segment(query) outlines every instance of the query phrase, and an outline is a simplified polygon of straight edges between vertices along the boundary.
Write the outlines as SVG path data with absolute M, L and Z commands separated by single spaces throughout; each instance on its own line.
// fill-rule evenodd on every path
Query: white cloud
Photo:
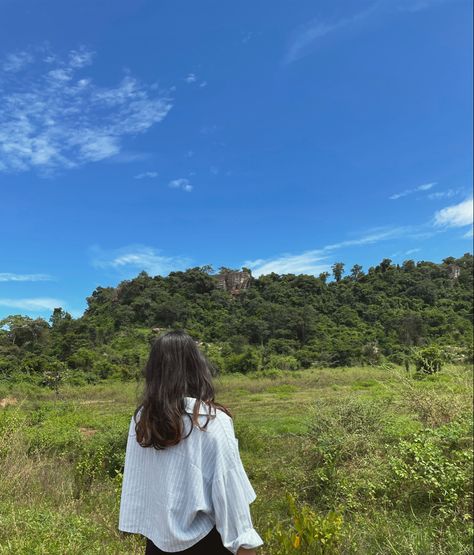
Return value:
M 46 274 L 20 274 L 10 273 L 0 273 L 0 282 L 28 282 L 45 281 L 49 281 L 53 279 L 52 277 Z
M 465 233 L 462 237 L 465 238 L 472 238 L 474 235 L 474 229 L 472 226 L 471 229 Z
M 191 264 L 190 258 L 175 256 L 166 256 L 162 255 L 160 250 L 142 245 L 133 245 L 109 251 L 102 250 L 99 246 L 91 246 L 90 253 L 92 265 L 97 268 L 106 269 L 113 269 L 128 272 L 132 271 L 136 273 L 140 271 L 145 271 L 152 275 L 165 275 L 174 270 L 184 269 Z
M 261 275 L 268 274 L 274 272 L 279 274 L 288 273 L 298 274 L 302 273 L 316 275 L 325 271 L 330 271 L 330 265 L 319 263 L 328 256 L 322 256 L 322 251 L 318 250 L 314 250 L 304 252 L 298 255 L 294 255 L 288 254 L 277 257 L 273 259 L 260 259 L 252 261 L 248 261 L 244 262 L 243 266 L 252 269 L 252 274 L 257 277 Z
M 197 78 L 197 77 L 194 73 L 190 73 L 186 76 L 185 81 L 188 83 L 192 83 L 196 82 Z
M 473 199 L 469 198 L 458 204 L 446 207 L 436 212 L 434 216 L 434 225 L 441 227 L 461 227 L 471 225 L 473 224 Z
M 361 237 L 354 239 L 347 240 L 332 244 L 323 247 L 324 251 L 337 249 L 352 246 L 357 246 L 370 244 L 374 244 L 381 241 L 397 238 L 409 234 L 413 229 L 407 226 L 401 226 L 399 227 L 380 227 L 369 230 Z
M 379 7 L 379 2 L 374 2 L 371 6 L 349 17 L 336 20 L 332 22 L 324 21 L 320 19 L 315 19 L 301 26 L 294 33 L 286 52 L 283 61 L 284 65 L 294 62 L 308 54 L 312 49 L 318 40 L 338 30 L 351 26 L 369 18 Z
M 82 47 L 78 50 L 71 50 L 69 53 L 69 60 L 70 66 L 76 68 L 80 68 L 91 64 L 94 53 L 88 50 L 84 47 Z
M 191 192 L 193 188 L 188 179 L 184 178 L 179 178 L 173 180 L 168 183 L 169 187 L 183 190 L 187 192 Z
M 143 133 L 165 118 L 172 106 L 170 99 L 153 92 L 152 87 L 142 84 L 128 73 L 116 87 L 101 87 L 86 75 L 77 75 L 88 65 L 92 63 L 93 53 L 83 48 L 69 52 L 65 59 L 50 55 L 37 61 L 33 68 L 24 64 L 16 70 L 15 79 L 5 79 L 0 94 L 2 109 L 0 113 L 0 171 L 19 172 L 35 169 L 41 174 L 47 174 L 59 169 L 72 168 L 85 164 L 119 156 L 125 136 Z M 7 56 L 5 63 L 12 65 L 12 59 Z
M 293 34 L 285 53 L 283 60 L 283 64 L 289 64 L 296 61 L 312 52 L 318 42 L 326 36 L 342 30 L 351 29 L 358 26 L 359 27 L 370 22 L 371 24 L 385 18 L 393 13 L 400 12 L 417 12 L 430 8 L 435 5 L 451 1 L 449 0 L 374 0 L 366 8 L 348 17 L 327 21 L 317 18 L 299 27 Z
M 396 7 L 398 11 L 414 12 L 418 12 L 449 1 L 451 0 L 398 0 Z
M 428 199 L 433 200 L 444 198 L 450 198 L 452 197 L 463 193 L 463 189 L 457 188 L 459 189 L 448 189 L 444 191 L 439 191 L 428 194 L 427 197 Z
M 271 258 L 246 261 L 242 265 L 252 269 L 252 273 L 256 276 L 273 272 L 280 273 L 290 273 L 299 274 L 303 273 L 316 275 L 324 271 L 330 271 L 331 264 L 322 263 L 332 251 L 343 248 L 375 244 L 381 241 L 403 238 L 418 239 L 426 239 L 444 231 L 448 227 L 459 227 L 473 224 L 473 199 L 471 198 L 457 205 L 449 207 L 437 212 L 434 219 L 423 224 L 406 226 L 390 227 L 378 227 L 367 230 L 363 235 L 354 239 L 349 239 L 324 246 L 318 249 L 309 250 L 299 254 L 285 254 Z M 420 248 L 414 248 L 405 251 L 404 255 L 410 255 L 421 250 Z M 462 238 L 468 238 L 472 237 L 473 232 L 471 228 Z M 425 184 L 421 190 L 429 190 L 431 184 Z M 402 252 L 396 252 L 391 256 L 399 256 Z
M 430 182 L 430 183 L 423 184 L 416 187 L 412 189 L 408 189 L 402 192 L 393 194 L 388 198 L 391 200 L 396 200 L 403 197 L 407 196 L 420 191 L 426 191 L 431 189 L 438 183 L 434 182 Z
M 147 171 L 138 174 L 134 176 L 134 179 L 157 178 L 155 177 L 158 177 L 158 173 L 155 171 Z
M 4 72 L 12 72 L 14 73 L 20 71 L 24 67 L 34 61 L 33 55 L 29 52 L 25 51 L 20 51 L 22 52 L 11 53 L 6 56 L 1 67 Z
M 300 254 L 286 254 L 268 259 L 260 259 L 252 261 L 247 261 L 242 265 L 252 269 L 252 273 L 256 276 L 273 272 L 278 273 L 310 274 L 317 275 L 322 272 L 331 270 L 331 263 L 320 263 L 326 259 L 331 251 L 346 247 L 373 244 L 383 240 L 391 239 L 408 234 L 412 229 L 408 227 L 397 227 L 393 228 L 376 228 L 368 231 L 361 237 L 327 245 L 319 249 L 308 250 Z
M 22 298 L 18 299 L 4 298 L 0 298 L 0 306 L 6 306 L 11 308 L 36 312 L 51 311 L 59 307 L 65 307 L 66 303 L 60 299 L 39 297 L 37 298 Z

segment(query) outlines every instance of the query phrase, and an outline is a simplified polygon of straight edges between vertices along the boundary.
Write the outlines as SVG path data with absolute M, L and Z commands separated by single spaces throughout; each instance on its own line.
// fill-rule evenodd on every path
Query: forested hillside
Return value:
M 467 252 L 459 260 L 449 256 L 440 263 L 407 260 L 399 266 L 386 259 L 366 272 L 357 264 L 346 273 L 343 262 L 334 264 L 332 274 L 311 275 L 271 274 L 254 278 L 246 268 L 241 271 L 222 268 L 216 273 L 208 266 L 170 273 L 167 277 L 151 276 L 143 272 L 133 279 L 121 282 L 117 287 L 98 287 L 87 300 L 89 306 L 81 318 L 75 319 L 58 306 L 48 321 L 13 315 L 0 321 L 0 378 L 8 380 L 29 380 L 46 383 L 58 376 L 73 383 L 93 382 L 110 377 L 132 379 L 138 376 L 146 356 L 150 340 L 164 329 L 182 326 L 199 341 L 211 359 L 222 371 L 243 372 L 264 368 L 296 369 L 312 366 L 345 366 L 385 362 L 404 363 L 418 347 L 435 344 L 455 360 L 472 361 L 473 308 L 473 255 Z

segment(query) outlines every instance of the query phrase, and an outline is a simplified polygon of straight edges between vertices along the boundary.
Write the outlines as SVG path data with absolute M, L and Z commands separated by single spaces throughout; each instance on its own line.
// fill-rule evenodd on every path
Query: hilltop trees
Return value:
M 31 375 L 53 370 L 53 361 L 59 361 L 76 376 L 89 382 L 110 376 L 137 377 L 146 359 L 150 340 L 166 328 L 183 327 L 197 339 L 205 344 L 211 358 L 222 370 L 245 372 L 252 368 L 266 368 L 281 357 L 280 364 L 305 367 L 316 364 L 330 366 L 374 363 L 383 359 L 401 363 L 412 349 L 437 345 L 441 348 L 472 354 L 473 312 L 472 308 L 473 256 L 468 253 L 458 259 L 448 257 L 441 263 L 405 261 L 400 267 L 387 258 L 364 273 L 357 263 L 344 278 L 344 263 L 338 262 L 332 266 L 334 281 L 328 282 L 329 275 L 326 271 L 318 276 L 273 273 L 250 279 L 248 288 L 233 292 L 217 287 L 218 277 L 208 265 L 171 273 L 166 277 L 149 275 L 143 271 L 134 279 L 122 281 L 117 287 L 99 287 L 87 298 L 88 306 L 82 318 L 75 319 L 60 307 L 54 310 L 49 321 L 15 315 L 2 320 L 0 327 L 0 376 L 23 371 Z

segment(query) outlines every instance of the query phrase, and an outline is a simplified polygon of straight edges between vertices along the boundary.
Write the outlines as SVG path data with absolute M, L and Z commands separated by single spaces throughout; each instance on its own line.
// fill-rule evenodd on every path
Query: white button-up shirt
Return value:
M 256 494 L 248 478 L 241 461 L 232 419 L 221 410 L 217 410 L 203 432 L 195 426 L 189 437 L 181 440 L 178 444 L 162 450 L 141 447 L 136 439 L 135 424 L 133 416 L 130 424 L 125 461 L 118 528 L 122 531 L 141 534 L 150 539 L 157 547 L 166 552 L 182 551 L 192 546 L 207 535 L 215 525 L 225 547 L 235 555 L 240 547 L 251 549 L 263 545 L 263 540 L 253 527 L 249 506 L 256 498 Z M 199 410 L 199 424 L 204 425 L 209 410 L 206 404 L 201 402 Z M 192 414 L 196 398 L 185 397 L 186 412 Z M 188 416 L 183 414 L 184 436 L 188 433 L 192 424 Z

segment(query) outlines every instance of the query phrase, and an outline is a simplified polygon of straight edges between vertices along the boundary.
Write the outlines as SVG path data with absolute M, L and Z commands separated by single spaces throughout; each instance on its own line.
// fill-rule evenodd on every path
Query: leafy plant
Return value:
M 296 506 L 296 497 L 292 494 L 287 492 L 286 496 L 291 516 L 291 524 L 289 528 L 279 522 L 276 527 L 267 530 L 264 535 L 269 545 L 269 555 L 285 555 L 293 553 L 304 555 L 330 555 L 339 553 L 343 524 L 344 520 L 341 512 L 337 510 L 332 510 L 325 514 L 316 511 L 308 505 Z

